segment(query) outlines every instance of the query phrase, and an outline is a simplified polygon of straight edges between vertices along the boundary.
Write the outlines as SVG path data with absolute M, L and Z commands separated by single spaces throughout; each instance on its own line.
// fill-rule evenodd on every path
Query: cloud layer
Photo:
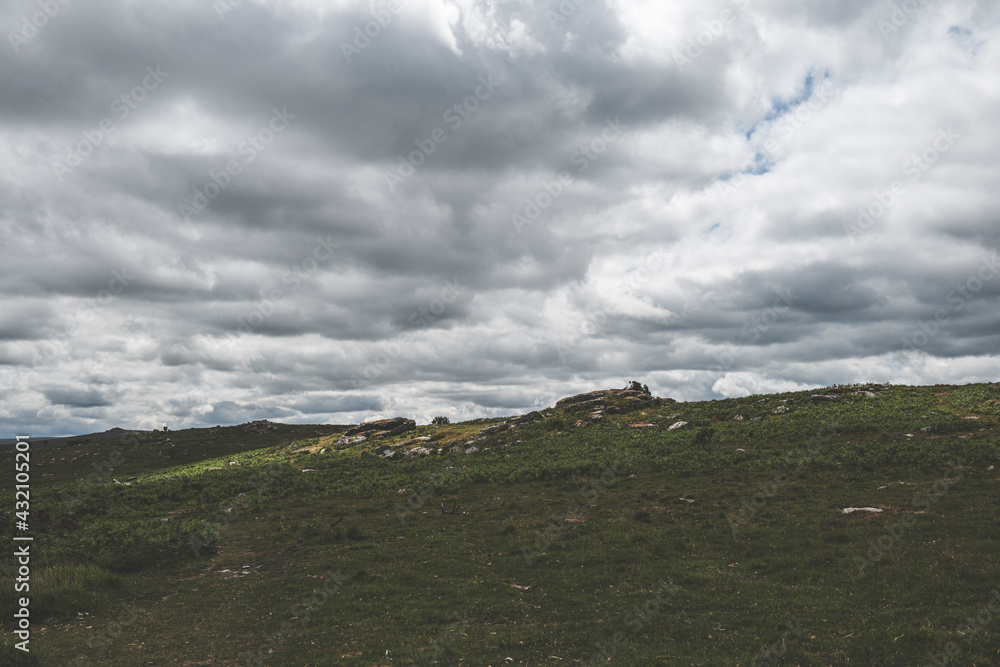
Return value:
M 469 417 L 512 414 L 552 403 L 561 396 L 640 379 L 661 395 L 690 400 L 861 381 L 924 383 L 996 380 L 1000 366 L 1000 267 L 997 263 L 1000 201 L 1000 12 L 995 1 L 797 3 L 775 0 L 660 3 L 649 0 L 400 0 L 396 2 L 221 0 L 213 3 L 97 0 L 85 3 L 8 2 L 0 15 L 6 42 L 0 50 L 0 365 L 3 425 L 7 432 L 53 434 L 168 424 L 176 428 L 268 418 L 292 422 L 352 422 L 384 415 Z

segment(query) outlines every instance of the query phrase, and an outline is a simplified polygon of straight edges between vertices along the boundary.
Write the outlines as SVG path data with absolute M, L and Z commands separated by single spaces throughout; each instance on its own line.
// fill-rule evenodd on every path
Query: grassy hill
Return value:
M 13 650 L 13 562 L 0 564 L 4 594 L 0 599 L 0 664 L 72 665 L 996 665 L 1000 663 L 1000 384 L 922 387 L 870 385 L 682 404 L 633 391 L 578 397 L 525 417 L 417 427 L 395 436 L 358 438 L 347 426 L 257 424 L 54 442 L 31 453 L 31 654 Z M 14 534 L 13 452 L 3 451 L 4 499 L 0 528 L 9 545 Z

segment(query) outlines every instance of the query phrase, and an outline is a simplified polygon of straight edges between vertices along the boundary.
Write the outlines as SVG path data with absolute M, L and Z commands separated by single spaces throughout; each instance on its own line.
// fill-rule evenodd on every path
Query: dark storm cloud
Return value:
M 242 2 L 220 17 L 211 3 L 69 2 L 31 37 L 16 37 L 38 5 L 25 0 L 0 10 L 6 40 L 0 54 L 0 359 L 6 383 L 4 426 L 50 432 L 231 423 L 260 418 L 351 421 L 392 414 L 472 416 L 509 414 L 641 374 L 654 389 L 689 399 L 862 378 L 913 382 L 975 379 L 1000 371 L 996 354 L 1000 280 L 984 276 L 997 247 L 996 99 L 979 92 L 997 86 L 996 13 L 951 1 L 909 17 L 898 32 L 879 27 L 893 12 L 892 2 L 609 2 L 411 0 L 353 52 L 349 46 L 373 19 L 370 2 Z M 951 122 L 963 136 L 868 229 L 850 239 L 843 228 L 900 176 L 900 162 Z

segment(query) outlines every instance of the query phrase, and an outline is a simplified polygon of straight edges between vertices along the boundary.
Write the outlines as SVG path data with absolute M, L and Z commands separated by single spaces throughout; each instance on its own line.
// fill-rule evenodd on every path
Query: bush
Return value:
M 450 424 L 449 418 L 445 416 L 436 416 L 432 419 L 431 424 L 436 425 L 443 425 Z

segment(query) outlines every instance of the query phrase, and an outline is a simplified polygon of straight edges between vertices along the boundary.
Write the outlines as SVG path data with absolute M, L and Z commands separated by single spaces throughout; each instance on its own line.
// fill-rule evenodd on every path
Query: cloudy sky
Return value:
M 521 413 L 570 394 L 642 380 L 658 395 L 694 400 L 867 381 L 931 384 L 996 380 L 1000 372 L 1000 122 L 1000 12 L 997 1 L 645 0 L 8 0 L 0 9 L 0 353 L 0 422 L 7 433 L 68 434 L 111 428 L 232 424 L 260 418 L 299 423 L 350 423 L 381 416 L 470 418 Z

